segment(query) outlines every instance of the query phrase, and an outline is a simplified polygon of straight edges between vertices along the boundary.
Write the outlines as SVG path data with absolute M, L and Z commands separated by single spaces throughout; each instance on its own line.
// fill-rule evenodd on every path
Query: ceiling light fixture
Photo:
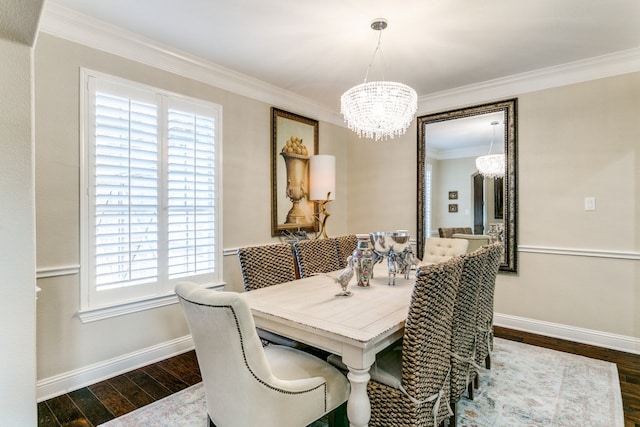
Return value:
M 381 39 L 382 32 L 387 26 L 387 20 L 380 18 L 371 22 L 371 28 L 379 32 L 378 43 L 367 69 L 363 83 L 355 86 L 345 92 L 341 97 L 341 110 L 348 128 L 356 132 L 359 136 L 377 140 L 392 138 L 404 134 L 411 123 L 417 110 L 417 95 L 414 89 L 401 83 L 388 81 L 384 81 L 384 68 L 383 70 L 382 81 L 367 82 L 369 71 L 377 53 L 380 52 L 380 60 L 382 64 Z
M 504 154 L 499 154 L 491 155 L 492 148 L 495 137 L 495 132 L 496 126 L 500 123 L 497 121 L 492 121 L 491 124 L 493 127 L 493 135 L 488 155 L 483 156 L 476 158 L 476 166 L 480 174 L 488 178 L 493 178 L 504 177 L 505 171 L 505 163 Z

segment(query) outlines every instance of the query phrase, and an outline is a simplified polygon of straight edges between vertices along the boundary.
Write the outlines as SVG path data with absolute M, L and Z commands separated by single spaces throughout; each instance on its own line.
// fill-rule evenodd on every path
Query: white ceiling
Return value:
M 382 34 L 383 68 L 377 60 L 370 71 L 369 81 L 381 79 L 399 81 L 413 87 L 420 96 L 640 47 L 640 0 L 405 0 L 392 2 L 388 0 L 180 0 L 48 0 L 48 4 L 66 7 L 158 42 L 168 49 L 185 52 L 315 101 L 334 111 L 339 111 L 339 95 L 352 86 L 362 82 L 376 45 L 378 34 L 369 27 L 374 18 L 385 17 L 390 24 Z
M 425 131 L 428 152 L 428 156 L 438 159 L 449 159 L 471 157 L 476 157 L 482 155 L 503 153 L 505 139 L 504 116 L 503 112 L 490 113 L 431 123 L 427 124 Z M 496 123 L 495 127 L 492 123 Z

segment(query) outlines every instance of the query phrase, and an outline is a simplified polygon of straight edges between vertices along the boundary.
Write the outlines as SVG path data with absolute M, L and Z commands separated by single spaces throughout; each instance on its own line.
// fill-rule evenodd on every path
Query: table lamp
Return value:
M 330 201 L 335 199 L 335 156 L 329 155 L 315 155 L 310 158 L 309 169 L 309 180 L 310 184 L 309 199 L 319 204 L 320 207 L 317 220 L 320 225 L 320 229 L 316 237 L 327 238 L 326 229 L 326 221 L 330 215 L 326 209 L 326 204 Z

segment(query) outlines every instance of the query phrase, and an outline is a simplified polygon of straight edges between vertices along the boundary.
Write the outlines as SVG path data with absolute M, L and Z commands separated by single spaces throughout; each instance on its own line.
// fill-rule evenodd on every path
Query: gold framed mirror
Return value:
M 517 98 L 416 117 L 418 133 L 417 140 L 418 167 L 417 198 L 417 256 L 422 259 L 425 238 L 438 236 L 438 228 L 451 227 L 470 227 L 474 234 L 489 235 L 502 241 L 505 249 L 500 268 L 500 272 L 517 273 Z M 482 155 L 504 153 L 505 163 L 504 178 L 488 178 L 480 175 L 475 165 L 475 159 Z M 454 192 L 458 195 L 454 211 L 450 207 L 452 202 L 447 196 Z

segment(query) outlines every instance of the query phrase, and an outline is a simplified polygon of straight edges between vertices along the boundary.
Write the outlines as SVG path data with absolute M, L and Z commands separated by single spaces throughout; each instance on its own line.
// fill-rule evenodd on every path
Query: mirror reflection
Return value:
M 418 256 L 422 257 L 424 238 L 437 236 L 465 238 L 470 239 L 470 248 L 476 246 L 472 243 L 501 240 L 506 247 L 500 271 L 517 272 L 516 203 L 516 99 L 496 103 L 418 117 Z M 485 170 L 487 156 L 494 169 Z

